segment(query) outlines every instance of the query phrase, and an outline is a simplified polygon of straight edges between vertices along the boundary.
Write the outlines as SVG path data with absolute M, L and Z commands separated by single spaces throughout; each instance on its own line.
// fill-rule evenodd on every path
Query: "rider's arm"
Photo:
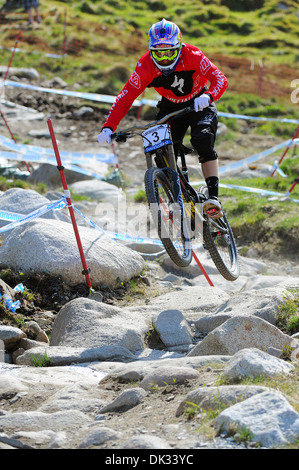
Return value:
M 228 81 L 226 77 L 218 67 L 210 61 L 206 55 L 202 51 L 195 47 L 189 46 L 191 50 L 191 55 L 190 53 L 189 59 L 193 65 L 196 69 L 200 76 L 204 78 L 210 82 L 210 86 L 206 93 L 210 95 L 211 101 L 215 101 L 219 99 L 222 95 L 226 89 L 228 85 Z
M 210 81 L 210 85 L 209 88 L 206 93 L 211 96 L 211 101 L 215 101 L 219 99 L 225 91 L 228 86 L 228 81 L 226 77 L 213 63 L 209 61 L 211 65 L 211 66 L 207 71 L 205 75 L 208 80 Z
M 111 108 L 107 118 L 102 128 L 109 127 L 114 133 L 119 123 L 123 119 L 130 109 L 134 101 L 145 89 L 151 80 L 151 64 L 149 63 L 145 54 L 140 60 L 131 76 L 121 91 L 116 98 L 114 103 Z

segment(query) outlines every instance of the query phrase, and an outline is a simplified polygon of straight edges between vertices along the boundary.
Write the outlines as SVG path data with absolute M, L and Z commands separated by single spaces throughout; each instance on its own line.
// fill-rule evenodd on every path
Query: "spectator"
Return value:
M 24 9 L 27 10 L 28 14 L 28 21 L 29 25 L 32 25 L 33 23 L 33 18 L 32 9 L 34 9 L 36 14 L 36 21 L 40 24 L 42 20 L 41 19 L 39 7 L 39 1 L 37 0 L 23 0 Z

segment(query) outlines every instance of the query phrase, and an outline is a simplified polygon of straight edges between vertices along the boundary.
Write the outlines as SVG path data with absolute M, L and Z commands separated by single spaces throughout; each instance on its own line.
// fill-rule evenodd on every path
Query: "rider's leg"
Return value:
M 191 142 L 193 146 L 197 151 L 199 155 L 199 160 L 208 190 L 209 195 L 208 200 L 204 202 L 203 207 L 204 212 L 212 218 L 218 218 L 223 215 L 218 197 L 219 176 L 218 167 L 218 156 L 214 148 L 214 144 L 216 136 L 217 126 L 218 121 L 215 106 L 212 105 L 201 112 L 195 114 L 200 118 L 191 124 Z
M 209 196 L 219 197 L 218 196 L 219 175 L 218 166 L 218 159 L 214 160 L 213 160 L 202 163 L 202 172 L 206 182 L 209 192 Z

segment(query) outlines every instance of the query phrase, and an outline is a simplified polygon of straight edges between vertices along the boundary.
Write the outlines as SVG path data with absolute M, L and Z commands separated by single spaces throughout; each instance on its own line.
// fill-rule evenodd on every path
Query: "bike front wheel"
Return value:
M 173 182 L 170 176 L 163 170 L 156 167 L 150 167 L 145 174 L 145 189 L 150 211 L 152 217 L 160 239 L 165 249 L 169 256 L 176 265 L 183 267 L 188 266 L 192 260 L 192 253 L 191 242 L 185 222 L 184 211 L 183 206 L 178 203 L 174 188 Z
M 205 247 L 209 252 L 213 261 L 219 272 L 226 280 L 235 281 L 239 276 L 239 266 L 237 250 L 232 230 L 225 214 L 220 219 L 212 220 L 207 216 L 203 224 L 203 236 Z

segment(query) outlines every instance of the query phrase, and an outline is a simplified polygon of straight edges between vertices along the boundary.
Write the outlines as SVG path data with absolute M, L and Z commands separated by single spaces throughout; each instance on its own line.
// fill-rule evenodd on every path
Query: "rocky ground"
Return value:
M 125 412 L 98 413 L 99 407 L 91 408 L 88 412 L 89 417 L 101 423 L 104 428 L 113 429 L 117 435 L 104 438 L 99 447 L 103 449 L 122 449 L 127 439 L 127 429 L 134 429 L 140 438 L 144 437 L 152 449 L 169 445 L 169 449 L 242 449 L 255 447 L 248 441 L 239 443 L 234 439 L 217 435 L 211 429 L 210 421 L 205 424 L 204 414 L 200 412 L 189 416 L 183 415 L 175 417 L 178 406 L 190 390 L 200 386 L 210 387 L 217 385 L 226 360 L 217 359 L 216 363 L 199 363 L 200 377 L 180 384 L 166 384 L 149 391 L 145 400 L 138 405 L 138 412 L 135 406 Z M 44 113 L 44 118 L 40 120 L 19 120 L 12 116 L 9 121 L 12 130 L 17 136 L 19 143 L 30 140 L 31 144 L 51 148 L 46 122 L 47 116 L 52 119 L 60 150 L 98 151 L 96 136 L 100 130 L 103 114 L 100 110 L 95 113 L 87 112 L 79 118 L 73 115 L 78 106 L 76 103 L 72 109 L 63 99 L 56 100 L 45 98 L 39 101 L 38 111 Z M 3 268 L 0 275 L 12 288 L 20 282 L 35 293 L 34 301 L 21 297 L 22 303 L 18 318 L 21 326 L 24 320 L 35 319 L 44 311 L 51 311 L 53 318 L 47 323 L 46 334 L 50 336 L 53 323 L 61 307 L 74 298 L 89 295 L 85 283 L 71 288 L 59 278 L 37 274 L 23 275 Z M 118 289 L 102 288 L 100 292 L 105 303 L 115 306 L 142 305 L 163 294 L 189 284 L 190 280 L 187 275 L 160 260 L 154 260 L 149 263 L 150 268 L 138 281 L 138 290 L 128 283 Z M 69 400 L 78 388 L 85 388 L 85 398 L 105 401 L 109 395 L 109 402 L 118 397 L 122 391 L 139 386 L 133 381 L 124 381 L 119 376 L 102 378 L 102 368 L 95 365 L 87 368 L 86 372 L 90 375 L 83 386 L 78 379 L 83 372 L 77 370 L 72 380 L 73 369 L 69 370 L 70 376 L 63 385 L 71 384 L 73 379 L 74 388 L 73 393 L 70 385 L 67 394 Z M 36 411 L 53 396 L 53 385 L 50 378 L 52 368 L 46 368 L 38 372 L 36 392 L 27 394 L 25 389 L 9 399 L 5 398 L 0 401 L 0 415 L 5 416 L 6 412 Z M 145 165 L 138 141 L 134 139 L 130 145 L 130 153 L 128 144 L 117 148 L 120 168 L 126 177 L 127 191 L 132 194 L 142 187 Z M 223 145 L 221 156 L 223 164 L 229 161 L 247 156 L 248 140 L 257 151 L 274 146 L 277 140 L 271 137 L 251 140 L 250 136 L 243 134 L 244 140 L 235 143 L 233 153 Z M 269 260 L 259 260 L 263 266 L 263 271 L 275 276 L 299 276 L 299 268 L 291 257 L 280 263 Z M 0 441 L 0 448 L 21 447 L 20 442 L 26 447 L 34 446 L 34 437 L 24 431 L 24 435 L 10 438 L 6 441 L 3 432 Z M 12 91 L 8 97 L 19 103 L 33 106 L 35 97 L 25 99 Z M 56 440 L 52 447 L 69 447 L 59 433 L 54 436 Z M 153 336 L 149 338 L 148 347 L 159 351 L 159 340 Z M 190 163 L 195 175 L 201 176 L 197 168 L 196 157 L 191 157 Z M 136 122 L 133 116 L 124 121 L 124 128 Z M 1 324 L 11 325 L 11 320 L 4 316 L 2 311 Z M 28 338 L 36 338 L 35 332 L 24 328 Z M 82 437 L 72 439 L 72 446 L 81 445 Z M 45 443 L 40 443 L 37 447 L 47 446 L 51 436 L 44 436 Z M 147 448 L 141 441 L 129 448 Z M 1 122 L 0 131 L 1 135 L 9 135 Z M 26 371 L 21 373 L 26 382 Z M 46 383 L 51 384 L 48 391 Z M 109 362 L 107 368 L 109 373 Z

